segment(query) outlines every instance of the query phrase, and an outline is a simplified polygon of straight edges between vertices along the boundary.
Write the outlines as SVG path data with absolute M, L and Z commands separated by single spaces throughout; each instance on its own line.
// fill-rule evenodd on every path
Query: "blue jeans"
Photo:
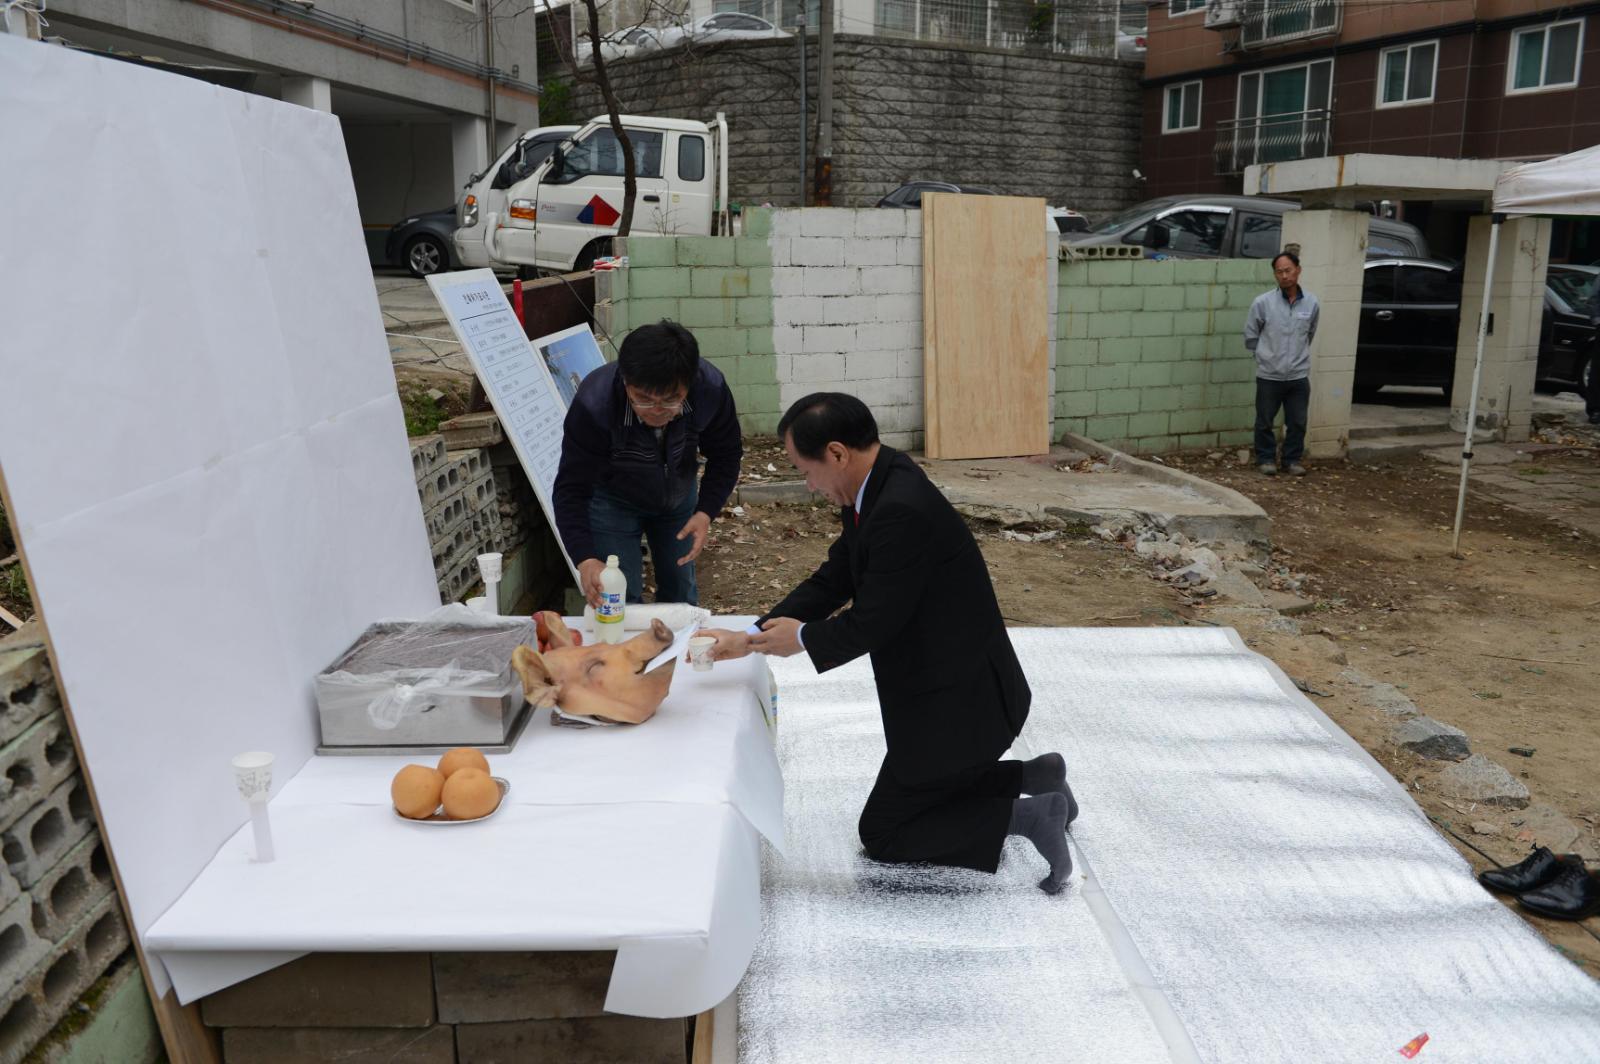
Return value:
M 694 562 L 680 566 L 675 563 L 692 548 L 692 536 L 679 541 L 675 537 L 695 511 L 698 489 L 691 489 L 684 501 L 668 513 L 643 510 L 597 487 L 590 505 L 590 525 L 598 556 L 603 562 L 608 554 L 615 554 L 627 581 L 627 603 L 641 603 L 643 590 L 641 536 L 648 541 L 657 581 L 656 601 L 698 604 Z
M 1282 463 L 1286 466 L 1298 463 L 1303 456 L 1310 392 L 1309 378 L 1289 381 L 1269 380 L 1257 377 L 1256 414 L 1254 433 L 1256 460 L 1258 464 L 1276 464 L 1277 445 L 1273 425 L 1279 406 L 1284 410 L 1285 429 Z

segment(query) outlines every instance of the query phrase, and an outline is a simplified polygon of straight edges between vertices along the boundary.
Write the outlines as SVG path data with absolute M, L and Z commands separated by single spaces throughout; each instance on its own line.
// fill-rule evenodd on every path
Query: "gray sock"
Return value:
M 1023 777 L 1022 793 L 1032 795 L 1040 795 L 1053 792 L 1063 794 L 1067 801 L 1068 810 L 1066 820 L 1069 826 L 1078 816 L 1078 806 L 1066 779 L 1064 758 L 1058 753 L 1046 753 L 1023 763 Z
M 1007 835 L 1020 835 L 1029 839 L 1049 864 L 1050 873 L 1037 884 L 1047 893 L 1056 894 L 1062 890 L 1073 868 L 1069 849 L 1064 836 L 1068 812 L 1067 798 L 1058 792 L 1051 792 L 1014 800 Z

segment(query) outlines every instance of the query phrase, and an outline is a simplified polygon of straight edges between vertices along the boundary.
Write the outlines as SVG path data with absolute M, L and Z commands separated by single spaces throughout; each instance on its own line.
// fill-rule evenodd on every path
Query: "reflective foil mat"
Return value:
M 780 692 L 779 752 L 785 775 L 789 859 L 768 855 L 762 941 L 739 993 L 739 1061 L 1315 1061 L 1392 1061 L 1417 1034 L 1430 1036 L 1416 1059 L 1427 1062 L 1600 1061 L 1600 988 L 1485 891 L 1396 782 L 1230 630 L 1163 629 L 1013 629 L 1012 636 L 1034 691 L 1032 715 L 1014 753 L 1063 752 L 1082 812 L 1071 837 L 1092 878 L 1051 899 L 1035 888 L 1043 862 L 1023 840 L 1011 839 L 999 875 L 875 864 L 862 856 L 854 826 L 884 749 L 870 670 L 863 661 L 818 677 L 804 658 L 773 661 Z

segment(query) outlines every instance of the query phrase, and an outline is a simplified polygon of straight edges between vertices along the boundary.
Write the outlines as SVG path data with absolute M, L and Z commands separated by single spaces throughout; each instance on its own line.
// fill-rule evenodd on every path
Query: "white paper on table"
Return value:
M 702 623 L 696 622 L 685 626 L 674 633 L 674 637 L 671 646 L 654 657 L 646 666 L 644 672 L 650 672 L 669 661 L 680 659 L 687 651 L 687 643 L 696 631 L 703 627 Z

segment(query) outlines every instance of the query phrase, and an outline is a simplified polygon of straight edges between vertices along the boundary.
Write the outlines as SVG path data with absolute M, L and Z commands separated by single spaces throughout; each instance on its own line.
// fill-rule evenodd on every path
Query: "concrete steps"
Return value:
M 1411 434 L 1400 432 L 1362 438 L 1356 438 L 1353 431 L 1348 447 L 1348 459 L 1353 463 L 1369 463 L 1395 457 L 1441 448 L 1456 448 L 1459 452 L 1463 439 L 1462 433 L 1446 431 L 1436 431 Z M 1480 442 L 1489 438 L 1485 435 L 1480 438 Z

